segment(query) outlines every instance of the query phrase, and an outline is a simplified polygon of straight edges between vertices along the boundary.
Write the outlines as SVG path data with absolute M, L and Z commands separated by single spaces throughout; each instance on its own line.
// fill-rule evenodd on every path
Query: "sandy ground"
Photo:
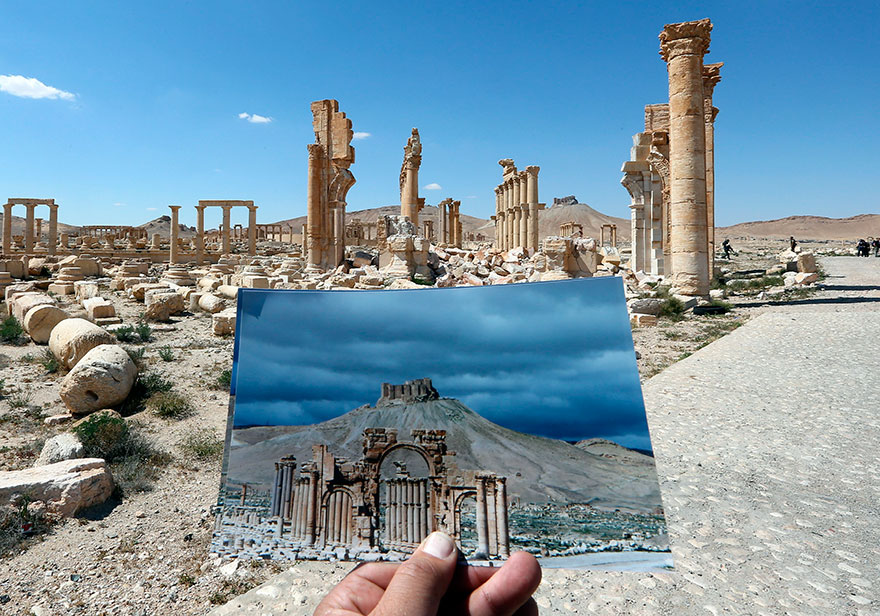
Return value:
M 174 457 L 150 491 L 134 495 L 91 514 L 58 524 L 52 532 L 0 563 L 0 614 L 21 614 L 201 614 L 260 583 L 281 570 L 277 565 L 263 562 L 243 564 L 234 572 L 206 553 L 212 520 L 209 510 L 217 498 L 220 460 L 204 463 L 189 458 L 179 444 L 194 431 L 209 430 L 220 440 L 225 429 L 228 393 L 211 388 L 218 374 L 231 365 L 233 340 L 211 336 L 209 316 L 187 316 L 154 328 L 153 340 L 143 345 L 150 370 L 164 374 L 199 410 L 195 416 L 178 421 L 167 421 L 143 413 L 131 419 L 140 421 L 151 436 Z M 44 439 L 65 428 L 43 426 L 42 418 L 63 411 L 58 396 L 61 375 L 47 375 L 41 365 L 26 356 L 38 357 L 45 348 L 30 344 L 22 346 L 0 345 L 0 370 L 5 381 L 5 398 L 0 401 L 0 469 L 9 470 L 32 465 Z M 640 372 L 645 379 L 728 330 L 732 324 L 778 307 L 758 301 L 746 300 L 732 314 L 719 317 L 691 317 L 634 332 Z M 768 266 L 781 244 L 752 250 L 743 247 L 735 264 L 746 268 L 759 261 Z M 110 295 L 126 322 L 135 322 L 144 306 L 119 296 Z M 35 410 L 26 413 L 9 405 L 16 396 L 24 396 Z M 159 359 L 158 350 L 170 346 L 176 358 L 168 363 Z M 334 565 L 331 569 L 345 572 L 351 565 Z M 71 303 L 70 313 L 78 313 Z

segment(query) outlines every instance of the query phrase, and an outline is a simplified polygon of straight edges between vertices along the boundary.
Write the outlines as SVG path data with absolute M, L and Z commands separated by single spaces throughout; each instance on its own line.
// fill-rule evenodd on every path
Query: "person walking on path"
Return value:
M 730 243 L 730 240 L 726 238 L 722 244 L 722 248 L 724 252 L 724 256 L 727 260 L 731 260 L 731 253 L 734 252 Z
M 794 253 L 798 243 L 797 242 L 793 236 L 790 236 L 790 250 Z

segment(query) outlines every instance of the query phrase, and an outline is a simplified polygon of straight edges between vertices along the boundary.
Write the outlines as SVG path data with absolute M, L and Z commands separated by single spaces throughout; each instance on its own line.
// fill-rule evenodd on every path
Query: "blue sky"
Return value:
M 880 159 L 872 134 L 880 91 L 879 5 L 875 2 L 653 2 L 482 2 L 478 3 L 152 2 L 2 2 L 0 33 L 0 115 L 3 119 L 4 146 L 0 161 L 1 197 L 54 197 L 61 205 L 60 220 L 75 224 L 139 224 L 167 212 L 167 204 L 182 204 L 181 222 L 194 225 L 198 198 L 254 199 L 262 223 L 305 214 L 306 144 L 312 141 L 310 101 L 335 97 L 364 138 L 357 140 L 356 184 L 349 193 L 349 210 L 398 203 L 398 175 L 404 144 L 412 126 L 419 127 L 424 146 L 420 185 L 439 184 L 443 189 L 421 191 L 430 204 L 448 196 L 462 200 L 462 212 L 485 217 L 493 212 L 500 157 L 541 166 L 541 199 L 573 194 L 603 212 L 628 218 L 628 195 L 619 182 L 633 134 L 642 129 L 643 105 L 667 100 L 666 68 L 659 56 L 657 36 L 664 23 L 710 17 L 715 25 L 708 62 L 726 62 L 716 94 L 716 211 L 719 224 L 803 214 L 846 216 L 880 211 L 873 182 Z
M 242 291 L 236 356 L 235 425 L 308 425 L 336 417 L 379 398 L 381 382 L 399 383 L 429 376 L 442 397 L 456 398 L 487 419 L 514 430 L 571 440 L 604 436 L 628 446 L 650 449 L 645 413 L 620 278 L 608 278 L 492 287 L 376 292 Z

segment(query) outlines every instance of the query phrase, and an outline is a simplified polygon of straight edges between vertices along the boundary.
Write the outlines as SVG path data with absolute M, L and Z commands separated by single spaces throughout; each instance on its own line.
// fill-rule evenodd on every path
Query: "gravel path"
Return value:
M 676 567 L 675 571 L 649 574 L 547 570 L 536 598 L 543 614 L 770 614 L 880 615 L 880 415 L 877 411 L 880 385 L 873 359 L 880 334 L 880 259 L 836 258 L 821 261 L 829 277 L 822 295 L 771 310 L 646 382 L 644 388 Z M 267 584 L 216 610 L 215 614 L 310 614 L 322 595 L 350 569 L 350 565 L 299 563 Z

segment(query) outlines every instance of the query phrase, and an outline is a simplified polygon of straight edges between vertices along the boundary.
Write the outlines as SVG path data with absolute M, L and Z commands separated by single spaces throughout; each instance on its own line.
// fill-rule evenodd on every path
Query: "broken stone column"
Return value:
M 249 214 L 248 231 L 248 254 L 252 256 L 256 256 L 256 228 L 257 224 L 256 219 L 256 214 L 257 206 L 253 205 L 248 205 Z
M 404 157 L 400 174 L 400 185 L 401 215 L 406 216 L 418 227 L 419 223 L 419 212 L 421 208 L 419 197 L 418 174 L 420 166 L 422 146 L 417 128 L 413 128 L 412 133 L 404 148 Z
M 221 249 L 222 254 L 227 255 L 231 253 L 231 209 L 232 205 L 223 205 L 221 206 L 223 214 L 222 222 Z
M 48 237 L 48 255 L 56 255 L 57 235 L 57 227 L 58 205 L 53 203 L 49 205 L 50 211 Z
M 703 20 L 666 25 L 660 35 L 661 55 L 668 65 L 669 82 L 670 144 L 670 248 L 672 281 L 675 288 L 684 295 L 707 295 L 709 290 L 707 213 L 706 204 L 706 145 L 703 91 L 703 56 L 708 51 L 712 24 L 707 18 Z
M 170 238 L 169 263 L 173 265 L 178 262 L 179 243 L 179 232 L 178 213 L 181 208 L 181 206 L 172 205 L 168 207 L 171 209 Z
M 26 204 L 26 218 L 24 242 L 25 254 L 32 254 L 34 247 L 34 215 L 35 205 L 31 204 Z
M 713 106 L 713 94 L 715 86 L 721 81 L 720 70 L 724 63 L 715 63 L 703 65 L 703 79 L 704 113 L 706 140 L 706 190 L 708 245 L 709 272 L 710 278 L 714 275 L 715 237 L 714 197 L 714 122 L 719 110 Z
M 4 206 L 4 214 L 2 240 L 2 251 L 4 255 L 8 255 L 11 251 L 12 239 L 12 213 L 13 203 L 6 203 Z
M 204 215 L 205 206 L 201 205 L 196 205 L 197 215 L 197 225 L 196 248 L 196 264 L 200 265 L 204 262 L 205 242 Z

